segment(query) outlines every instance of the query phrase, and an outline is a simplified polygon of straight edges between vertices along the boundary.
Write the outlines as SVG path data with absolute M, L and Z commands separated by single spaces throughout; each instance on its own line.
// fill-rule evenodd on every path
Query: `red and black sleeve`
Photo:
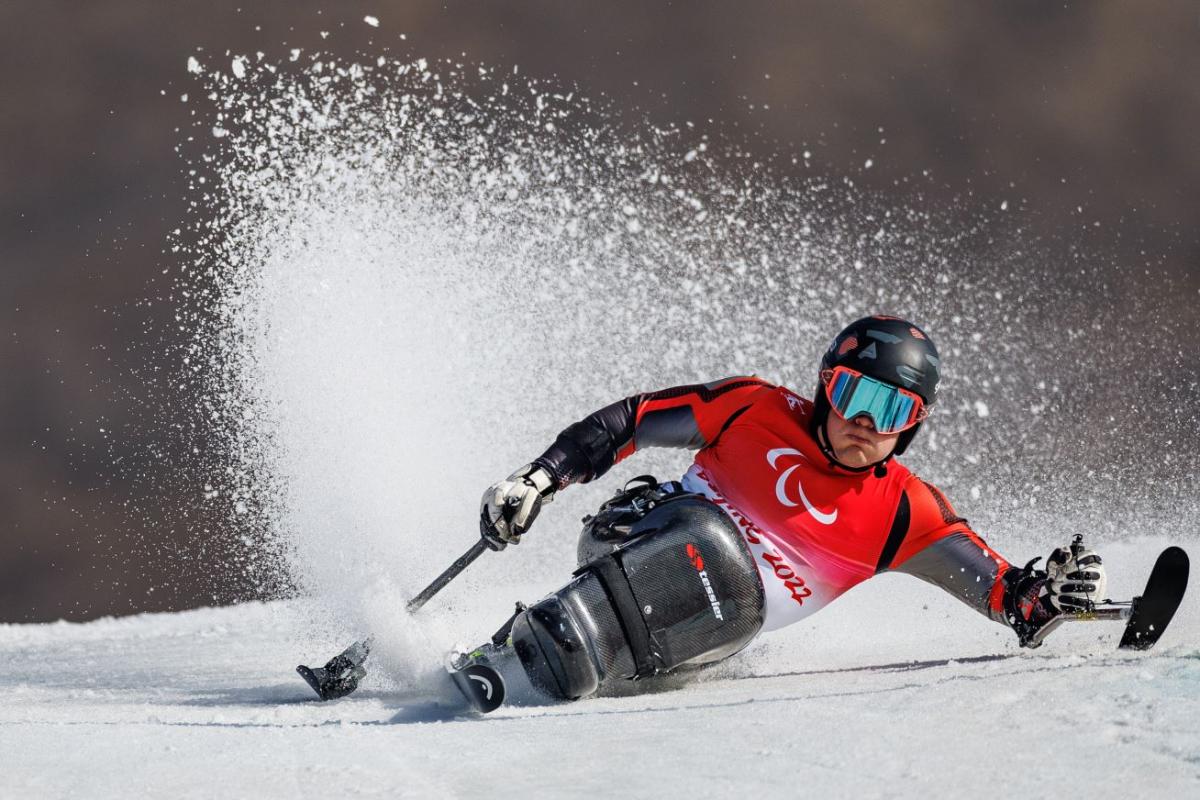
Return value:
M 713 444 L 724 429 L 755 401 L 757 393 L 775 388 L 770 384 L 756 377 L 734 377 L 710 383 L 689 385 L 634 395 L 600 409 L 563 430 L 552 445 L 534 462 L 550 471 L 561 488 L 573 483 L 588 482 L 601 476 L 620 461 L 642 447 L 667 447 L 697 449 Z
M 907 506 L 909 517 L 907 533 L 896 553 L 892 569 L 913 575 L 942 588 L 977 610 L 1000 622 L 1004 621 L 1003 599 L 1005 587 L 1004 577 L 1011 565 L 971 529 L 967 521 L 959 516 L 939 489 L 913 476 L 907 482 L 903 503 Z

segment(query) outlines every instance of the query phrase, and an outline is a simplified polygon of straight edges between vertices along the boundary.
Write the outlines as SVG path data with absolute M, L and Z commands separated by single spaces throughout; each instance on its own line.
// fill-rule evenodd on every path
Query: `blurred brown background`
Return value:
M 279 60 L 292 46 L 350 56 L 357 50 L 519 65 L 528 74 L 558 77 L 657 122 L 713 119 L 725 130 L 745 130 L 762 150 L 812 151 L 812 169 L 911 199 L 915 177 L 928 203 L 993 208 L 1005 199 L 1035 234 L 1077 240 L 1108 256 L 1123 281 L 1152 265 L 1195 296 L 1200 268 L 1200 153 L 1200 5 L 1182 2 L 701 2 L 494 0 L 488 2 L 256 0 L 222 2 L 1 0 L 0 5 L 0 539 L 0 621 L 72 619 L 229 601 L 249 590 L 204 568 L 220 539 L 201 502 L 202 488 L 174 449 L 171 427 L 190 424 L 185 404 L 172 402 L 165 349 L 177 332 L 164 268 L 173 262 L 165 240 L 186 219 L 182 164 L 174 149 L 189 121 L 180 93 L 198 90 L 184 69 L 189 54 L 262 51 Z M 381 19 L 379 29 L 362 23 L 368 13 Z

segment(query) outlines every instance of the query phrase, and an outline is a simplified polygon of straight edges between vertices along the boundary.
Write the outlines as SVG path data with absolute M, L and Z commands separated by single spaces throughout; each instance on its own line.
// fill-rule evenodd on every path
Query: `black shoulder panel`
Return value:
M 875 572 L 879 573 L 885 571 L 889 568 L 908 532 L 911 517 L 910 504 L 907 492 L 902 492 L 891 529 L 880 555 Z
M 706 444 L 700 431 L 693 409 L 689 406 L 677 406 L 677 407 L 646 412 L 636 427 L 636 441 L 639 448 L 646 446 L 700 448 Z

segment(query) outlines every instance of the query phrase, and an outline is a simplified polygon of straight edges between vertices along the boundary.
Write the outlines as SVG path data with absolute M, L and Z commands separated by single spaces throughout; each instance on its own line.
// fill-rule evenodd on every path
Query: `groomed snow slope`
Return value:
M 1159 647 L 1150 654 L 1117 653 L 1118 625 L 1080 624 L 1061 630 L 1038 652 L 1020 652 L 1007 632 L 912 578 L 888 575 L 860 587 L 809 621 L 765 638 L 726 665 L 685 685 L 658 685 L 652 693 L 599 698 L 564 706 L 503 709 L 483 719 L 463 713 L 433 691 L 391 691 L 374 675 L 357 695 L 335 703 L 318 703 L 291 670 L 294 664 L 330 656 L 337 643 L 311 641 L 304 603 L 274 603 L 68 624 L 0 627 L 0 797 L 298 797 L 302 796 L 483 797 L 961 796 L 1183 797 L 1200 791 L 1200 614 L 1191 595 Z M 1146 540 L 1106 546 L 1113 596 L 1135 593 L 1164 541 Z M 479 624 L 481 635 L 499 622 L 507 605 Z

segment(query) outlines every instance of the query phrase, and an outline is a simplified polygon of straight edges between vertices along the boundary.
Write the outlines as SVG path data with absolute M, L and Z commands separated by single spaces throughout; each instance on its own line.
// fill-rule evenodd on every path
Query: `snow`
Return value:
M 514 797 L 800 795 L 938 796 L 1043 795 L 1048 785 L 1076 785 L 1091 798 L 1186 796 L 1200 790 L 1200 614 L 1190 596 L 1156 650 L 1145 654 L 1114 651 L 1120 625 L 1084 622 L 1060 629 L 1039 651 L 1020 651 L 1010 634 L 931 587 L 903 576 L 885 575 L 858 588 L 807 622 L 765 637 L 738 657 L 692 679 L 643 684 L 646 692 L 543 707 L 504 708 L 484 718 L 463 712 L 441 682 L 396 688 L 377 665 L 357 695 L 331 703 L 319 703 L 291 669 L 295 663 L 321 661 L 347 641 L 315 641 L 307 631 L 311 610 L 304 602 L 290 601 L 66 624 L 0 626 L 0 753 L 0 797 L 255 796 Z M 1113 594 L 1134 593 L 1164 540 L 1115 543 L 1105 550 Z M 554 586 L 550 579 L 531 586 L 498 586 L 487 599 L 495 608 L 474 623 L 480 639 L 500 622 L 514 596 L 529 599 Z

